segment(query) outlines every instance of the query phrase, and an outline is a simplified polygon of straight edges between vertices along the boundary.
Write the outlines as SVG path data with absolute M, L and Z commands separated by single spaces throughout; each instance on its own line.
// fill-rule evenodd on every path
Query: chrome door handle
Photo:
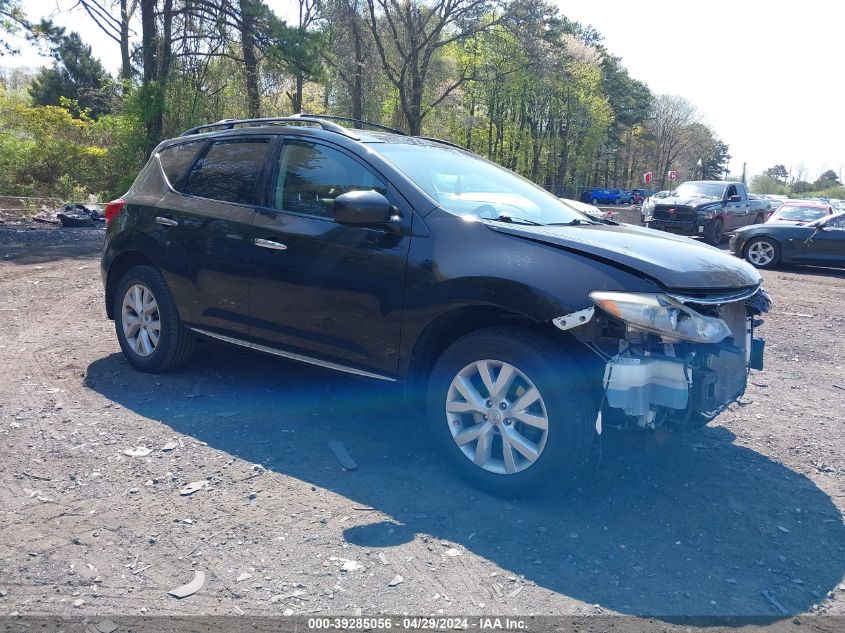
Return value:
M 286 250 L 287 246 L 281 243 L 269 240 L 257 238 L 253 240 L 256 246 L 272 250 Z
M 178 222 L 170 218 L 164 217 L 156 217 L 155 220 L 157 224 L 164 226 L 178 226 Z

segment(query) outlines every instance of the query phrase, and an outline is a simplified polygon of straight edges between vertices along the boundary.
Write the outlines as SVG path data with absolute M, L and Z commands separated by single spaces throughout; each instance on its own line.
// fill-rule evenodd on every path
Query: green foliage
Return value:
M 106 115 L 95 121 L 83 112 L 71 112 L 77 106 L 30 106 L 20 99 L 0 91 L 0 126 L 6 133 L 0 135 L 0 195 L 37 196 L 54 196 L 68 200 L 86 193 L 94 193 L 104 198 L 119 194 L 130 173 L 133 178 L 142 163 L 128 151 L 137 136 L 137 124 L 126 115 Z
M 30 86 L 29 91 L 34 105 L 61 105 L 62 97 L 79 103 L 80 111 L 84 109 L 88 116 L 95 118 L 110 110 L 109 95 L 106 89 L 111 80 L 99 60 L 93 57 L 91 47 L 83 42 L 78 33 L 74 32 L 66 34 L 64 29 L 52 27 L 46 24 L 43 37 L 47 39 L 53 63 L 52 68 L 43 68 Z
M 827 170 L 815 181 L 814 186 L 816 190 L 824 190 L 840 186 L 842 185 L 836 172 L 832 170 Z
M 789 173 L 785 166 L 781 164 L 779 164 L 769 168 L 763 172 L 763 175 L 767 176 L 775 180 L 780 183 L 785 184 L 789 177 Z
M 756 175 L 751 178 L 749 189 L 754 193 L 766 195 L 772 194 L 777 195 L 788 195 L 791 193 L 789 187 L 774 176 L 769 173 L 768 169 L 764 174 Z

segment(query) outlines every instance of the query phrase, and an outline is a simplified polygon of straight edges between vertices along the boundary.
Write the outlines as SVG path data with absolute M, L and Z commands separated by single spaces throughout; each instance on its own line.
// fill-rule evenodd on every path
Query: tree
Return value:
M 419 135 L 426 115 L 469 79 L 469 65 L 461 66 L 451 80 L 436 88 L 431 85 L 431 72 L 437 56 L 449 45 L 463 41 L 495 24 L 499 20 L 489 17 L 494 8 L 490 0 L 406 0 L 402 3 L 392 0 L 367 0 L 370 30 L 386 75 L 397 91 L 401 109 L 411 135 Z
M 711 151 L 702 157 L 701 173 L 700 178 L 706 180 L 717 180 L 721 179 L 727 169 L 731 157 L 729 153 L 729 146 L 716 138 Z
M 19 52 L 4 38 L 8 35 L 15 35 L 22 29 L 27 30 L 32 26 L 27 20 L 20 5 L 20 0 L 0 0 L 0 57 L 4 54 L 15 54 Z
M 240 36 L 244 65 L 245 80 L 248 108 L 248 117 L 255 118 L 260 117 L 260 96 L 258 84 L 258 65 L 256 56 L 255 27 L 259 6 L 255 0 L 240 0 L 241 20 Z
M 780 183 L 785 184 L 789 177 L 789 173 L 784 165 L 779 164 L 765 170 L 762 174 L 769 177 Z
M 826 171 L 820 175 L 818 179 L 815 181 L 814 186 L 816 190 L 820 191 L 841 185 L 837 173 L 832 169 Z
M 659 190 L 664 188 L 668 177 L 668 171 L 674 166 L 676 161 L 692 144 L 694 137 L 688 133 L 690 125 L 697 122 L 698 118 L 697 112 L 690 102 L 679 96 L 661 95 L 655 100 L 652 115 L 651 127 L 655 138 L 656 148 L 655 166 L 659 178 L 657 182 Z
M 377 68 L 368 62 L 375 56 L 374 45 L 362 9 L 364 0 L 327 0 L 324 5 L 324 12 L 330 30 L 326 37 L 328 45 L 324 53 L 326 61 L 343 84 L 350 100 L 348 111 L 352 118 L 360 119 L 364 118 L 365 97 L 365 85 L 372 82 Z
M 770 194 L 785 195 L 789 193 L 789 188 L 777 178 L 766 173 L 770 170 L 766 170 L 763 174 L 756 175 L 751 178 L 749 190 L 755 193 L 765 195 Z
M 94 57 L 90 46 L 84 43 L 78 33 L 74 32 L 67 34 L 63 28 L 52 28 L 45 35 L 49 40 L 50 55 L 53 59 L 52 68 L 43 68 L 28 89 L 34 105 L 61 105 L 63 98 L 76 102 L 81 109 L 87 111 L 95 118 L 111 109 L 105 87 L 109 77 L 99 60 Z

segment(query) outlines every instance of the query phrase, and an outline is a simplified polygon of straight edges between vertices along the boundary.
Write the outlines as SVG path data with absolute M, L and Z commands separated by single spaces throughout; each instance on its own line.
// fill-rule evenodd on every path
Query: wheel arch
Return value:
M 118 283 L 125 273 L 136 266 L 143 265 L 155 266 L 153 260 L 139 251 L 131 250 L 122 252 L 114 258 L 109 266 L 106 280 L 105 295 L 106 310 L 108 318 L 113 320 L 115 318 L 114 311 L 114 301 Z
M 481 305 L 456 308 L 440 315 L 429 323 L 414 342 L 405 369 L 405 397 L 410 402 L 424 402 L 430 372 L 441 355 L 454 341 L 473 332 L 492 327 L 502 326 L 526 329 L 537 333 L 549 339 L 550 343 L 573 349 L 584 347 L 571 334 L 559 330 L 550 322 L 538 321 L 518 312 L 497 306 Z

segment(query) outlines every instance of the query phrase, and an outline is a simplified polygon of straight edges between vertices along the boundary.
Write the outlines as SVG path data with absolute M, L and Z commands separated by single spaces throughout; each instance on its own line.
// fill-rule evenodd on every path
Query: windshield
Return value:
M 457 214 L 470 214 L 485 219 L 534 224 L 589 224 L 595 221 L 564 203 L 538 186 L 510 171 L 460 149 L 403 143 L 385 143 L 374 148 L 447 211 Z
M 725 188 L 724 184 L 716 183 L 700 183 L 692 182 L 680 185 L 673 193 L 673 197 L 705 197 L 722 198 Z
M 827 210 L 813 206 L 808 206 L 788 205 L 775 212 L 771 218 L 772 221 L 782 220 L 808 222 L 821 218 L 828 215 Z

